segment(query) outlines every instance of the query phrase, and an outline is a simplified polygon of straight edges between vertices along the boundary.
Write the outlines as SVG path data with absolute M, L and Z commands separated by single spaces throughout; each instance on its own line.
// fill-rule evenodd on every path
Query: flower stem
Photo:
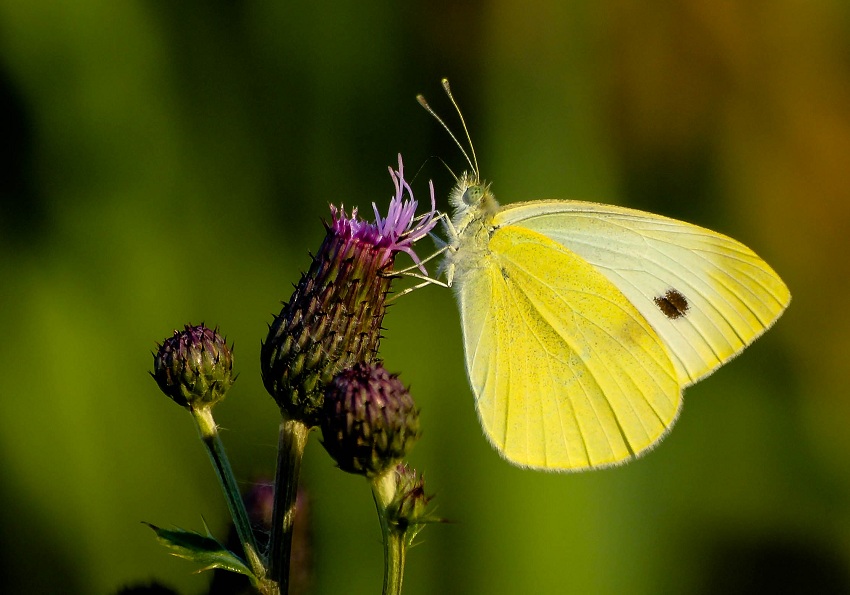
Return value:
M 293 530 L 296 512 L 296 502 L 301 464 L 310 428 L 302 422 L 284 417 L 280 427 L 277 466 L 275 481 L 275 500 L 273 514 L 271 536 L 271 546 L 269 554 L 269 577 L 280 584 L 281 593 L 285 595 L 288 591 Z
M 383 590 L 383 595 L 400 595 L 402 586 L 406 549 L 406 545 L 404 541 L 404 535 L 396 531 L 390 531 L 385 535 L 384 548 L 384 556 L 385 572 Z
M 241 495 L 215 424 L 210 406 L 191 410 L 200 435 L 221 483 L 229 510 L 250 567 L 255 575 L 261 582 L 264 577 L 265 570 Z
M 396 491 L 395 470 L 392 468 L 381 475 L 372 479 L 371 486 L 381 527 L 384 552 L 384 570 L 383 595 L 400 595 L 402 586 L 407 543 L 406 542 L 406 531 L 390 523 L 387 512 L 387 508 L 393 499 Z

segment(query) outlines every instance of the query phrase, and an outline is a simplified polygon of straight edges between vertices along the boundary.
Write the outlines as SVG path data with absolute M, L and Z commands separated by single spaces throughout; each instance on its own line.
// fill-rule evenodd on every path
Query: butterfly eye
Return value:
M 462 195 L 462 199 L 465 204 L 470 206 L 479 204 L 481 200 L 483 195 L 483 191 L 481 186 L 477 185 L 474 185 L 467 188 Z

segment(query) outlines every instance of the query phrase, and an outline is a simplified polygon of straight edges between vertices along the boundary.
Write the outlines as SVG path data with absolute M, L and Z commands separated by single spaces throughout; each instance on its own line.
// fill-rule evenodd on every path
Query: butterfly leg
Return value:
M 436 251 L 427 257 L 421 260 L 419 264 L 427 263 L 443 253 L 448 249 L 448 245 L 440 240 L 443 245 Z M 418 264 L 414 264 L 398 271 L 393 271 L 393 275 L 407 275 L 416 277 L 419 275 L 412 274 L 409 272 L 420 267 Z M 424 279 L 428 277 L 420 277 Z
M 431 285 L 437 285 L 443 287 L 450 287 L 446 283 L 421 275 L 409 273 L 406 275 L 416 278 L 423 279 L 424 281 L 415 285 L 405 289 L 397 294 L 394 295 L 386 301 L 387 306 L 395 301 L 395 300 L 416 290 Z
M 446 279 L 445 287 L 452 287 L 456 267 L 454 260 L 454 256 L 457 252 L 457 247 L 459 234 L 450 218 L 445 217 L 445 227 L 449 240 L 447 243 L 436 237 L 435 240 L 443 244 L 442 249 L 450 251 L 447 257 L 444 271 Z

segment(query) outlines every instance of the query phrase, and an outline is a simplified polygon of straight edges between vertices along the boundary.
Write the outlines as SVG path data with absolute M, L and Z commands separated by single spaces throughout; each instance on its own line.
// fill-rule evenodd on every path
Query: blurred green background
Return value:
M 848 391 L 850 240 L 850 5 L 840 1 L 520 2 L 124 2 L 0 2 L 0 113 L 4 153 L 0 166 L 0 353 L 0 420 L 0 585 L 6 593 L 110 593 L 127 584 L 158 579 L 185 594 L 204 593 L 210 576 L 165 553 L 141 521 L 202 530 L 202 516 L 220 538 L 227 532 L 226 508 L 189 416 L 161 395 L 148 375 L 153 345 L 187 322 L 218 325 L 234 343 L 238 381 L 216 413 L 237 474 L 246 486 L 273 475 L 278 413 L 259 381 L 259 347 L 267 326 L 320 243 L 329 204 L 385 206 L 393 190 L 386 170 L 400 151 L 421 200 L 433 178 L 442 209 L 452 181 L 435 154 L 459 171 L 466 164 L 440 128 L 413 100 L 418 91 L 454 123 L 438 79 L 449 76 L 476 141 L 482 172 L 503 202 L 541 198 L 576 198 L 624 204 L 684 219 L 730 234 L 752 247 L 784 277 L 795 299 L 774 330 L 708 380 L 690 389 L 677 427 L 656 451 L 628 466 L 572 476 L 521 471 L 502 461 L 481 436 L 463 366 L 457 315 L 451 292 L 432 286 L 402 298 L 388 313 L 382 353 L 389 370 L 400 372 L 422 410 L 424 436 L 411 455 L 449 524 L 426 528 L 408 559 L 405 593 L 837 593 L 850 591 L 850 395 Z M 337 471 L 313 435 L 302 476 L 309 500 L 311 578 L 312 593 L 377 593 L 382 579 L 379 528 L 366 482 Z

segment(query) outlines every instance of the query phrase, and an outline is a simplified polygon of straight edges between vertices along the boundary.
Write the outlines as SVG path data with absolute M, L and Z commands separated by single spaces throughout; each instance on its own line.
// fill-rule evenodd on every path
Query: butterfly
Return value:
M 658 443 L 674 424 L 682 405 L 682 391 L 733 358 L 771 326 L 790 303 L 790 291 L 771 267 L 744 244 L 714 231 L 663 216 L 619 206 L 567 200 L 539 200 L 499 206 L 488 183 L 481 179 L 469 132 L 445 78 L 443 88 L 456 109 L 469 142 L 471 157 L 420 94 L 417 99 L 454 139 L 472 169 L 458 178 L 449 198 L 455 213 L 446 223 L 447 239 L 442 269 L 459 305 L 467 373 L 484 434 L 506 460 L 519 466 L 551 471 L 576 471 L 609 466 L 632 460 Z

